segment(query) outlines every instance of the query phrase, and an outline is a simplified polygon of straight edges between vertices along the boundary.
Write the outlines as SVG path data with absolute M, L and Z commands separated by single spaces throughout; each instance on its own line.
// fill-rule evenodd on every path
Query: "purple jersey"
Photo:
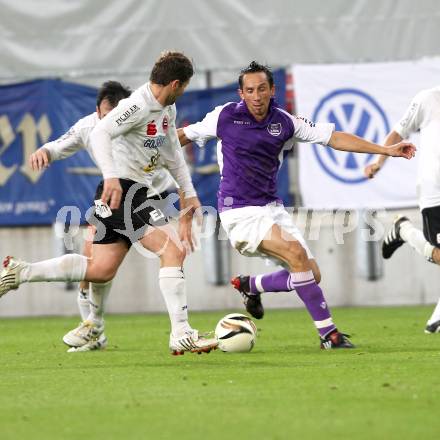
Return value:
M 267 116 L 264 120 L 258 121 L 251 115 L 244 101 L 224 105 L 207 114 L 202 121 L 184 128 L 184 132 L 188 139 L 195 141 L 202 146 L 209 139 L 216 136 L 219 140 L 217 146 L 217 152 L 221 175 L 221 179 L 218 194 L 218 207 L 220 212 L 226 208 L 238 208 L 248 206 L 264 206 L 273 202 L 282 202 L 277 196 L 277 174 L 283 158 L 283 152 L 291 149 L 296 140 L 327 144 L 334 128 L 333 124 L 316 124 L 301 118 L 294 117 L 281 109 L 271 100 Z

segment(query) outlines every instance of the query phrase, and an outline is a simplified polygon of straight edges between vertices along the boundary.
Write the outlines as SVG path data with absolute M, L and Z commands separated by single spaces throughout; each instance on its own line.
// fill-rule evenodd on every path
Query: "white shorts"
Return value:
M 285 210 L 283 205 L 277 204 L 271 204 L 264 206 L 252 206 L 227 210 L 219 214 L 221 222 L 233 247 L 239 251 L 242 255 L 249 256 L 259 256 L 275 260 L 279 265 L 280 261 L 257 250 L 261 242 L 274 224 L 279 226 L 302 245 L 306 252 L 309 259 L 314 258 L 304 239 L 299 230 L 294 223 L 291 215 Z

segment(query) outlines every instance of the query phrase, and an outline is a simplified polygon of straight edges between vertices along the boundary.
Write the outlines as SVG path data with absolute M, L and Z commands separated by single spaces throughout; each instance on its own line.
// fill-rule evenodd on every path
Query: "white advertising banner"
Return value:
M 382 143 L 386 135 L 402 117 L 412 99 L 420 90 L 440 85 L 440 57 L 414 62 L 371 63 L 350 65 L 297 65 L 293 67 L 296 101 L 296 113 L 315 122 L 335 122 L 336 129 L 352 133 L 377 143 Z M 417 157 L 409 161 L 401 158 L 389 158 L 375 178 L 370 180 L 365 177 L 363 171 L 365 166 L 375 160 L 374 155 L 342 152 L 318 145 L 299 144 L 299 180 L 304 207 L 316 209 L 329 209 L 396 208 L 417 206 L 416 187 Z M 409 139 L 417 146 L 419 136 L 415 135 Z

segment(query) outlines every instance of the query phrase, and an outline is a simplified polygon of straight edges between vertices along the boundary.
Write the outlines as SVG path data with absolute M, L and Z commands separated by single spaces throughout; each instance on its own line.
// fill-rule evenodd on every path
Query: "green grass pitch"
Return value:
M 440 439 L 440 335 L 425 335 L 422 330 L 432 307 L 402 307 L 397 308 L 362 308 L 334 309 L 334 315 L 342 330 L 350 333 L 358 348 L 351 350 L 321 351 L 311 322 L 305 310 L 267 311 L 265 318 L 257 323 L 260 333 L 254 351 L 244 354 L 226 354 L 219 351 L 201 355 L 170 356 L 167 350 L 168 336 L 168 318 L 164 315 L 109 316 L 106 321 L 109 346 L 106 351 L 67 354 L 61 336 L 78 322 L 72 318 L 4 319 L 0 323 L 0 439 L 160 439 L 400 439 Z M 192 325 L 202 330 L 211 329 L 226 312 L 191 313 Z

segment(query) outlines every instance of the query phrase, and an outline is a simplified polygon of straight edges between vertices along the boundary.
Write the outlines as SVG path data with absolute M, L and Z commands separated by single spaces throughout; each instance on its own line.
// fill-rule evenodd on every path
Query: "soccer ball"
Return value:
M 245 315 L 238 313 L 233 313 L 227 315 L 220 320 L 217 325 L 215 330 L 215 334 L 218 339 L 220 349 L 225 352 L 247 352 L 251 351 L 256 341 L 257 329 L 253 321 Z

